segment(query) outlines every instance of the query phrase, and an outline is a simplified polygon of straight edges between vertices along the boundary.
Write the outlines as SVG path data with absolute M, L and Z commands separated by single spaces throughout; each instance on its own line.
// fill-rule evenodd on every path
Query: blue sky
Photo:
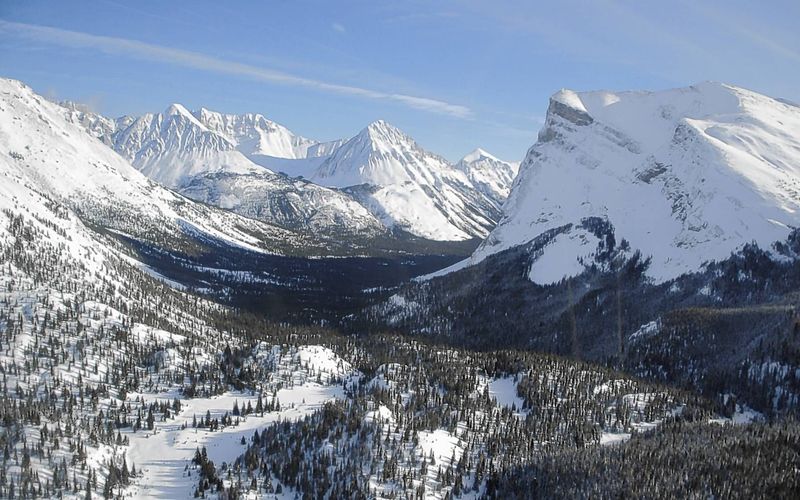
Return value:
M 677 0 L 670 2 L 595 0 L 591 2 L 480 1 L 320 1 L 184 2 L 107 0 L 77 1 L 1 0 L 0 5 L 0 75 L 22 80 L 47 96 L 85 102 L 101 113 L 114 116 L 164 110 L 171 102 L 229 112 L 259 112 L 302 135 L 322 140 L 351 136 L 374 119 L 385 119 L 409 133 L 424 147 L 454 161 L 478 145 L 506 159 L 521 159 L 537 135 L 550 95 L 559 89 L 656 89 L 683 86 L 708 79 L 729 82 L 773 96 L 800 102 L 800 1 L 766 2 Z

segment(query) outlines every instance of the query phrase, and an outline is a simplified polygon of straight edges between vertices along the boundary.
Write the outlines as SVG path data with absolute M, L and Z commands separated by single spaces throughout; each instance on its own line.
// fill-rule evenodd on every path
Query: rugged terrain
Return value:
M 0 82 L 0 401 L 0 498 L 64 497 L 211 498 L 369 498 L 657 497 L 794 498 L 798 492 L 800 365 L 797 302 L 800 238 L 791 227 L 791 196 L 781 188 L 792 173 L 796 111 L 766 97 L 716 83 L 659 94 L 556 94 L 541 138 L 521 166 L 500 224 L 468 261 L 454 262 L 474 250 L 470 231 L 489 231 L 476 205 L 498 210 L 513 168 L 480 151 L 454 166 L 443 163 L 384 122 L 344 143 L 327 145 L 297 138 L 259 116 L 232 117 L 175 107 L 160 115 L 114 121 L 49 102 L 19 82 Z M 617 193 L 598 181 L 583 186 L 586 199 L 609 200 L 598 210 L 567 208 L 547 218 L 523 203 L 523 195 L 552 169 L 589 168 L 587 175 L 621 177 L 618 184 L 660 203 L 688 167 L 673 148 L 690 148 L 696 165 L 735 180 L 695 192 L 669 222 L 656 221 L 666 232 L 707 215 L 728 237 L 689 242 L 681 228 L 665 250 L 628 228 L 638 213 L 612 210 Z M 389 179 L 354 188 L 380 162 L 395 164 L 400 158 L 419 191 L 451 215 L 441 227 L 464 232 L 453 244 L 404 233 L 420 252 L 395 249 L 396 233 L 384 240 L 389 257 L 333 256 L 335 245 L 353 241 L 327 229 L 354 223 L 314 209 L 336 199 L 393 205 Z M 263 169 L 251 156 L 279 153 L 286 162 L 317 161 L 333 189 Z M 703 134 L 727 138 L 723 147 L 706 137 L 673 146 L 667 130 L 661 148 L 645 140 L 643 123 L 679 130 L 692 120 L 715 122 Z M 294 206 L 269 205 L 269 216 L 261 216 L 247 176 L 256 176 Z M 342 210 L 383 235 L 391 214 L 344 204 Z M 636 182 L 627 170 L 658 154 L 672 169 Z M 710 206 L 755 200 L 763 202 L 752 212 L 718 220 Z M 157 184 L 114 150 L 122 128 L 137 166 L 168 175 Z M 607 107 L 630 100 L 623 115 L 649 117 L 630 131 Z M 650 100 L 676 100 L 669 118 L 651 120 Z M 445 190 L 434 197 L 427 188 L 462 183 L 482 195 L 476 199 Z M 744 145 L 776 170 L 742 160 L 733 150 Z M 635 137 L 640 153 L 630 151 L 620 129 Z M 164 159 L 186 172 L 169 181 L 176 172 L 156 165 Z M 710 248 L 720 254 L 705 264 L 696 256 Z M 548 200 L 575 194 L 562 189 L 547 193 Z M 559 243 L 589 240 L 586 250 Z M 770 173 L 754 188 L 753 172 Z M 172 156 L 176 144 L 193 153 Z M 287 222 L 303 218 L 313 230 Z M 746 222 L 753 238 L 739 237 Z M 229 195 L 240 204 L 223 208 Z

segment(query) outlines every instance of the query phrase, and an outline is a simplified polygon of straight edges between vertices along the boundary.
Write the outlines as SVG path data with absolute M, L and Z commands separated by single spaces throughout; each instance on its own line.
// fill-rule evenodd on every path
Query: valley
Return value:
M 163 112 L 109 119 L 71 103 L 52 102 L 17 80 L 0 80 L 0 397 L 0 498 L 388 498 L 787 497 L 799 490 L 800 425 L 795 421 L 800 403 L 800 239 L 794 183 L 800 173 L 800 108 L 730 85 L 710 83 L 660 92 L 553 94 L 543 128 L 522 163 L 506 162 L 479 148 L 456 163 L 423 149 L 409 135 L 379 119 L 348 139 L 320 142 L 300 136 L 258 114 L 230 115 L 172 105 Z

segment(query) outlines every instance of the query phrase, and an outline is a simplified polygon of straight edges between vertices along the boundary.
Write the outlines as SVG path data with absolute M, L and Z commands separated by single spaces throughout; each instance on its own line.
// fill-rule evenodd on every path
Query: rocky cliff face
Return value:
M 657 92 L 559 92 L 551 98 L 546 121 L 536 144 L 529 150 L 505 207 L 504 218 L 472 257 L 474 263 L 493 253 L 526 242 L 551 229 L 567 225 L 578 227 L 585 218 L 604 218 L 614 227 L 617 244 L 626 239 L 630 249 L 653 259 L 648 274 L 660 281 L 700 268 L 706 261 L 724 258 L 751 240 L 766 248 L 789 233 L 800 220 L 800 108 L 737 87 L 709 82 L 686 88 Z M 589 235 L 579 235 L 570 230 L 554 240 L 541 256 L 548 264 L 547 281 L 576 273 L 582 268 L 581 262 L 603 250 Z

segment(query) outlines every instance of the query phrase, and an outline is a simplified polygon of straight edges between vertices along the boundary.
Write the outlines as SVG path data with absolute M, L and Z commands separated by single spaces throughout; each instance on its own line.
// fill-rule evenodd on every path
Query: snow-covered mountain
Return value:
M 384 121 L 375 121 L 334 151 L 311 176 L 311 180 L 322 185 L 345 188 L 390 227 L 397 226 L 419 236 L 439 240 L 461 240 L 477 237 L 484 237 L 493 226 L 499 214 L 499 207 L 494 201 L 476 189 L 466 174 L 438 156 L 424 150 L 410 137 Z
M 265 170 L 251 173 L 215 172 L 194 176 L 182 186 L 180 192 L 189 198 L 223 208 L 244 216 L 295 230 L 329 238 L 366 240 L 372 237 L 387 234 L 387 229 L 373 214 L 351 197 L 344 193 L 316 185 L 307 181 L 275 174 Z
M 362 206 L 346 194 L 274 173 L 250 160 L 240 149 L 265 152 L 264 144 L 255 139 L 249 144 L 243 141 L 248 129 L 248 123 L 255 124 L 249 130 L 265 134 L 263 127 L 274 126 L 274 131 L 291 135 L 286 129 L 265 120 L 259 115 L 224 115 L 203 110 L 193 114 L 180 104 L 172 104 L 164 113 L 146 115 L 133 119 L 126 117 L 111 121 L 69 103 L 66 107 L 67 119 L 86 128 L 91 134 L 112 147 L 149 178 L 195 200 L 235 212 L 246 217 L 321 238 L 357 236 L 367 238 L 386 233 L 386 228 Z M 307 141 L 303 147 L 322 151 L 326 145 Z
M 227 138 L 236 145 L 237 149 L 249 157 L 254 156 L 267 156 L 279 158 L 296 159 L 329 155 L 345 141 L 340 140 L 327 142 L 320 142 L 297 135 L 293 133 L 285 127 L 267 119 L 263 115 L 250 113 L 239 115 L 219 113 L 202 108 L 192 114 L 205 126 Z
M 456 168 L 464 172 L 479 191 L 491 198 L 500 206 L 504 203 L 510 192 L 512 184 L 518 173 L 520 162 L 508 162 L 499 159 L 482 149 L 478 148 L 465 156 L 456 164 Z
M 228 115 L 203 109 L 192 113 L 175 103 L 163 113 L 145 115 L 127 123 L 120 120 L 114 123 L 124 125 L 113 132 L 111 142 L 116 150 L 147 176 L 194 199 L 232 210 L 243 215 L 294 229 L 306 229 L 333 235 L 376 236 L 397 228 L 427 239 L 445 241 L 484 237 L 497 221 L 503 195 L 472 184 L 468 168 L 456 169 L 444 159 L 423 150 L 408 136 L 385 122 L 374 122 L 349 141 L 317 142 L 297 135 L 258 114 Z M 105 122 L 76 114 L 74 120 L 87 126 L 96 137 L 107 137 Z M 500 173 L 490 181 L 492 164 L 479 167 L 484 173 L 480 179 L 494 186 L 502 185 L 508 175 Z M 290 177 L 304 177 L 313 182 L 302 182 Z M 507 163 L 497 163 L 498 169 L 508 169 Z
M 48 101 L 18 81 L 2 79 L 0 83 L 0 156 L 0 174 L 4 179 L 0 186 L 0 207 L 17 213 L 22 206 L 26 213 L 45 221 L 55 221 L 54 225 L 73 235 L 76 241 L 92 239 L 91 232 L 82 226 L 86 223 L 161 245 L 175 246 L 198 237 L 223 241 L 228 244 L 256 251 L 273 251 L 293 245 L 310 245 L 310 238 L 222 210 L 195 203 L 149 180 L 110 148 L 87 133 L 83 126 L 73 121 L 72 111 Z
M 170 188 L 179 189 L 196 175 L 212 172 L 225 172 L 243 174 L 262 172 L 263 168 L 258 167 L 237 149 L 237 144 L 230 139 L 208 128 L 183 106 L 179 104 L 172 104 L 161 114 L 146 114 L 136 119 L 127 127 L 118 130 L 114 133 L 113 144 L 115 150 L 130 161 L 133 165 L 148 177 Z
M 498 160 L 487 153 L 470 155 L 455 166 L 438 156 L 423 150 L 407 135 L 383 121 L 372 123 L 349 141 L 319 142 L 299 136 L 259 114 L 230 115 L 202 108 L 192 113 L 178 103 L 161 113 L 111 120 L 94 114 L 75 104 L 65 103 L 70 121 L 81 125 L 93 135 L 112 147 L 148 177 L 191 198 L 290 229 L 313 231 L 326 237 L 345 236 L 374 237 L 399 229 L 415 236 L 437 241 L 458 241 L 485 237 L 498 219 L 517 166 Z M 298 181 L 300 176 L 312 182 Z
M 654 92 L 575 92 L 565 89 L 552 96 L 544 126 L 535 145 L 529 151 L 506 204 L 504 218 L 471 258 L 472 264 L 498 251 L 529 241 L 551 229 L 562 228 L 532 266 L 531 277 L 536 282 L 552 282 L 581 271 L 585 263 L 611 243 L 588 228 L 585 221 L 600 218 L 613 225 L 618 250 L 623 239 L 652 261 L 648 274 L 659 282 L 701 267 L 704 262 L 725 258 L 734 250 L 752 241 L 767 249 L 774 241 L 784 239 L 800 222 L 800 109 L 772 98 L 726 84 L 708 82 L 685 88 Z

